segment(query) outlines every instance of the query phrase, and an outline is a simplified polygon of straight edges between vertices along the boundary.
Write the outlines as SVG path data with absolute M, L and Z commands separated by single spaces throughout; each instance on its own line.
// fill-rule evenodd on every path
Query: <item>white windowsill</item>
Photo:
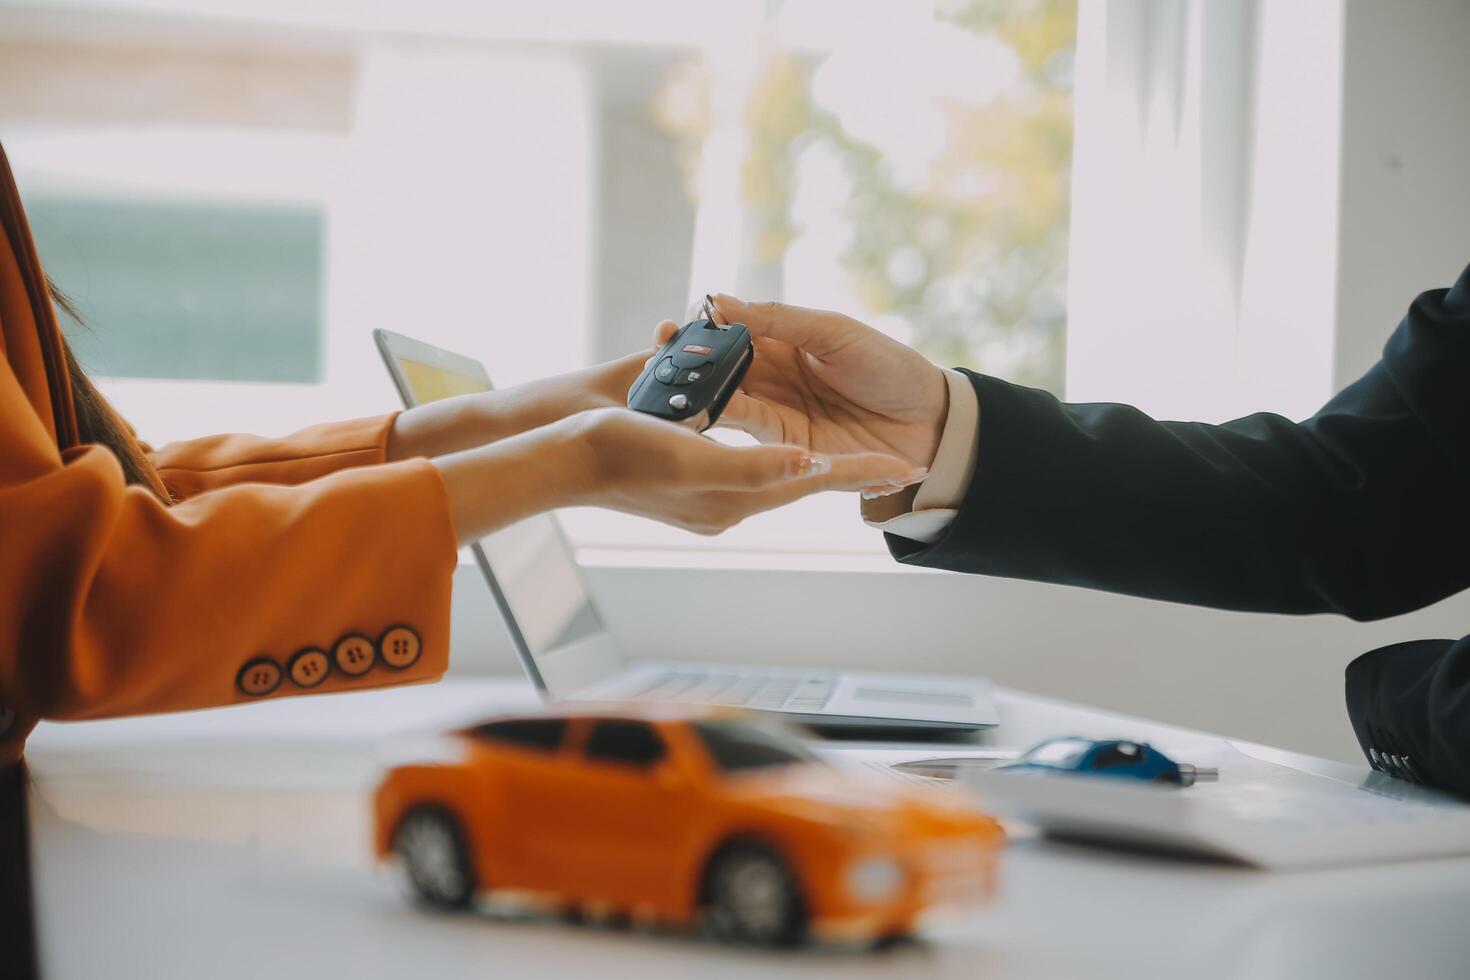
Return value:
M 885 553 L 752 551 L 741 550 L 584 547 L 576 549 L 577 564 L 589 568 L 667 569 L 698 570 L 809 572 L 819 573 L 950 574 L 939 569 L 900 564 Z M 474 565 L 473 559 L 465 552 L 461 552 L 460 565 Z

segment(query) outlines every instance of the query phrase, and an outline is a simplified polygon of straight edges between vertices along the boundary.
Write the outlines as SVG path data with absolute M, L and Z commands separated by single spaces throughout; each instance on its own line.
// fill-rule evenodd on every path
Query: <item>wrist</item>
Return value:
M 958 507 L 966 495 L 975 469 L 977 454 L 979 415 L 978 399 L 968 378 L 956 371 L 943 372 L 947 393 L 946 408 L 939 441 L 924 482 L 918 486 L 912 505 L 914 510 L 951 509 Z
M 525 431 L 549 425 L 577 414 L 600 408 L 621 407 L 626 404 L 627 393 L 646 359 L 645 355 L 631 355 L 616 361 L 584 368 L 574 372 L 530 383 L 512 390 L 519 396 L 509 410 L 515 431 Z
M 391 426 L 386 447 L 388 461 L 421 457 L 431 458 L 472 449 L 508 434 L 505 403 L 499 391 L 446 398 L 410 408 L 399 413 Z
M 451 500 L 452 518 L 461 543 L 477 540 L 498 529 L 542 511 L 582 503 L 587 497 L 591 482 L 574 429 L 564 421 L 496 441 L 488 445 L 435 458 L 431 461 L 439 468 Z
M 928 469 L 932 468 L 942 445 L 945 431 L 951 415 L 951 388 L 947 372 L 943 369 L 935 366 L 934 373 L 939 390 L 938 409 L 930 421 L 929 433 L 931 440 L 928 447 L 927 458 L 913 461 L 918 465 Z
M 535 431 L 542 444 L 539 458 L 540 479 L 545 483 L 550 501 L 548 508 L 583 506 L 593 503 L 598 486 L 596 460 L 590 444 L 590 417 L 582 412 L 561 418 Z
M 593 488 L 592 470 L 588 463 L 585 444 L 576 416 L 557 420 L 503 440 L 485 449 L 493 471 L 487 473 L 487 485 L 498 488 L 497 474 L 504 471 L 514 483 L 517 498 L 528 497 L 534 502 L 534 511 L 586 504 Z

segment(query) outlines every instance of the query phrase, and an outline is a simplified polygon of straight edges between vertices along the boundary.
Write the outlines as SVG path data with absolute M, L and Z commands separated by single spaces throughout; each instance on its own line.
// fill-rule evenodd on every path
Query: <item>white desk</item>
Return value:
M 521 683 L 487 681 L 274 702 L 223 711 L 98 723 L 43 726 L 29 742 L 36 900 L 43 971 L 52 980 L 203 978 L 346 980 L 477 977 L 617 977 L 896 976 L 1014 978 L 1071 977 L 1409 978 L 1470 976 L 1470 857 L 1283 875 L 1099 851 L 1034 839 L 1014 843 L 1005 859 L 1000 900 L 991 907 L 931 930 L 923 944 L 880 954 L 820 951 L 777 954 L 735 949 L 682 936 L 420 913 L 401 900 L 396 881 L 371 863 L 366 799 L 393 733 L 435 727 L 480 711 L 535 703 Z M 1124 735 L 1187 751 L 1192 733 L 1011 692 L 999 693 L 1003 724 L 989 744 L 1022 747 L 1054 734 Z M 1319 772 L 1342 767 L 1318 761 Z

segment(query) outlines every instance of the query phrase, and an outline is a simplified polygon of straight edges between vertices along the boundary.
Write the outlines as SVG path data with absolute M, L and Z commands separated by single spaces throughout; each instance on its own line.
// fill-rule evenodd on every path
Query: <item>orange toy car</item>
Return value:
M 602 907 L 646 921 L 681 927 L 703 923 L 718 936 L 769 945 L 795 945 L 810 935 L 839 940 L 880 940 L 909 935 L 921 913 L 934 905 L 974 901 L 992 893 L 1002 830 L 950 788 L 843 771 L 820 761 L 786 730 L 747 717 L 703 709 L 671 706 L 599 709 L 499 718 L 450 734 L 453 760 L 400 766 L 389 771 L 374 797 L 378 857 L 399 857 L 418 896 L 434 907 L 464 907 L 479 893 L 516 892 L 573 913 Z

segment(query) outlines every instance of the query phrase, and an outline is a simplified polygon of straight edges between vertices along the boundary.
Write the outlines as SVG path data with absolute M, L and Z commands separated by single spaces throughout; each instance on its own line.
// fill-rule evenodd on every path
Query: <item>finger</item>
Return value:
M 656 326 L 654 333 L 654 342 L 655 346 L 660 348 L 670 340 L 680 327 L 672 320 L 665 319 Z
M 750 515 L 790 504 L 814 493 L 833 490 L 854 490 L 862 485 L 866 474 L 887 470 L 891 472 L 895 463 L 899 469 L 908 469 L 908 464 L 904 461 L 878 454 L 858 454 L 850 456 L 832 458 L 832 467 L 828 472 L 795 479 L 790 479 L 746 493 L 721 493 L 721 505 L 728 510 L 726 516 L 741 519 Z
M 755 337 L 772 339 L 800 347 L 820 358 L 850 343 L 862 332 L 870 329 L 844 315 L 774 302 L 747 302 L 725 294 L 718 294 L 713 299 L 720 314 L 728 322 L 745 324 Z
M 906 460 L 883 453 L 857 453 L 831 456 L 826 472 L 814 473 L 803 481 L 816 484 L 819 490 L 858 491 L 875 485 L 903 487 L 922 481 L 927 475 L 927 469 L 916 468 Z
M 704 462 L 713 468 L 705 471 L 715 478 L 710 485 L 732 489 L 758 490 L 786 482 L 798 482 L 811 485 L 808 493 L 826 489 L 859 489 L 868 486 L 912 481 L 923 476 L 908 461 L 884 454 L 862 453 L 833 456 L 809 452 L 799 447 L 785 446 L 729 447 L 709 442 L 712 451 Z
M 861 511 L 864 520 L 871 523 L 883 523 L 891 519 L 914 511 L 915 487 L 898 493 L 871 498 L 864 495 Z
M 860 494 L 864 500 L 873 500 L 901 494 L 911 489 L 917 489 L 917 484 L 923 483 L 923 477 L 906 485 L 894 484 L 885 484 L 860 488 Z
M 737 392 L 731 397 L 715 426 L 742 430 L 763 444 L 779 444 L 792 442 L 786 436 L 780 417 L 769 405 L 742 392 Z
M 917 476 L 907 481 L 895 482 L 860 488 L 864 499 L 874 499 L 900 493 L 923 482 L 927 477 L 927 470 L 915 470 Z

